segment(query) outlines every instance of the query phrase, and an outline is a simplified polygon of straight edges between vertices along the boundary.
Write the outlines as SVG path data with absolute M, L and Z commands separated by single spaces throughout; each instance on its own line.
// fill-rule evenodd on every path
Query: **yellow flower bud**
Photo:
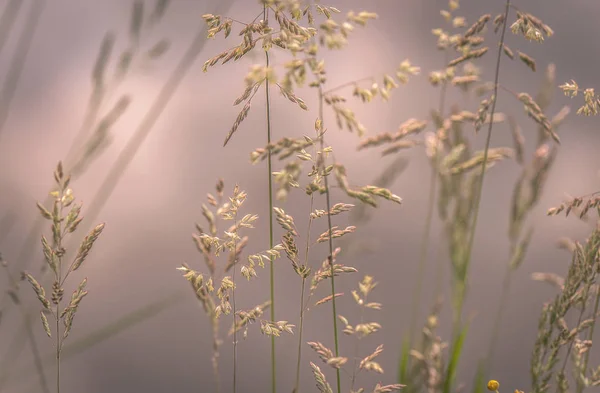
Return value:
M 490 380 L 487 384 L 487 389 L 490 391 L 497 391 L 499 387 L 499 382 L 495 380 Z

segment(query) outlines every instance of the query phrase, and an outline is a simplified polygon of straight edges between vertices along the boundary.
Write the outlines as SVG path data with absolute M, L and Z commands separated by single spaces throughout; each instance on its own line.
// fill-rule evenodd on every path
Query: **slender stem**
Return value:
M 594 309 L 592 316 L 592 318 L 596 319 L 598 314 L 600 303 L 600 285 L 596 285 L 596 291 L 597 291 L 595 300 Z M 589 358 L 590 348 L 585 353 L 582 367 L 582 371 L 585 375 L 587 373 L 587 369 Z M 588 334 L 588 340 L 592 340 L 594 334 L 594 330 L 596 323 L 593 323 L 590 328 Z M 577 379 L 577 388 L 576 393 L 582 393 L 584 386 L 580 379 Z
M 305 288 L 306 278 L 302 278 L 301 290 L 300 305 L 300 319 L 299 326 L 297 358 L 295 384 L 294 388 L 293 393 L 298 393 L 300 386 L 300 374 L 301 364 L 302 342 L 302 338 L 304 318 L 304 302 Z
M 272 162 L 271 149 L 268 149 L 267 160 L 268 173 L 267 173 L 269 193 L 269 249 L 274 248 L 274 232 L 273 209 L 273 197 L 272 174 Z M 270 316 L 271 322 L 275 323 L 275 302 L 274 279 L 274 266 L 273 259 L 269 256 L 270 264 L 270 299 L 271 303 L 270 308 Z M 267 141 L 267 145 L 271 146 L 271 134 L 270 91 L 269 80 L 267 79 L 265 84 L 266 98 Z M 275 336 L 271 334 L 271 389 L 272 393 L 276 393 L 276 364 L 275 341 Z M 266 23 L 268 23 L 268 9 L 265 4 L 263 7 L 263 17 Z M 265 51 L 266 65 L 267 69 L 270 65 L 269 52 Z
M 331 209 L 330 192 L 328 182 L 328 176 L 324 174 L 325 167 L 325 156 L 320 157 L 322 168 L 325 187 L 326 204 L 328 229 L 329 233 L 328 239 L 329 253 L 328 259 L 330 267 L 331 281 L 332 308 L 335 356 L 339 357 L 339 347 L 337 325 L 337 316 L 335 290 L 335 286 L 333 252 L 332 227 L 332 223 L 330 211 Z M 324 98 L 323 94 L 322 83 L 319 82 L 318 90 L 319 104 L 319 118 L 321 121 L 323 131 L 325 128 L 323 117 L 323 111 Z M 337 392 L 341 393 L 341 381 L 339 368 L 336 368 Z M 324 146 L 324 139 L 322 135 L 319 139 L 320 143 L 321 154 L 323 154 Z
M 485 175 L 487 167 L 489 150 L 494 122 L 492 120 L 494 116 L 496 107 L 499 81 L 499 77 L 501 60 L 508 15 L 510 8 L 510 0 L 507 0 L 501 37 L 498 52 L 495 73 L 495 77 L 493 95 L 494 99 L 491 105 L 490 118 L 484 151 L 481 174 L 475 199 L 474 206 L 474 215 L 470 233 L 467 253 L 465 262 L 467 267 L 468 268 L 472 254 L 477 223 Z
M 300 383 L 300 368 L 301 364 L 302 342 L 303 327 L 304 321 L 305 306 L 304 302 L 306 278 L 303 276 L 301 287 L 300 312 L 300 318 L 298 334 L 298 349 L 296 371 L 296 378 L 293 393 L 299 393 Z M 307 230 L 305 252 L 305 260 L 304 265 L 308 267 L 308 262 L 310 247 L 310 236 L 313 220 L 309 213 L 309 218 Z M 310 199 L 310 212 L 312 212 L 314 205 L 314 194 L 311 194 Z
M 473 221 L 471 227 L 466 258 L 465 260 L 467 270 L 472 256 L 472 252 L 476 230 L 483 187 L 488 161 L 488 156 L 493 126 L 494 122 L 490 120 L 487 133 L 484 151 L 481 174 L 473 207 L 474 211 Z M 493 95 L 494 98 L 491 105 L 490 118 L 493 119 L 496 107 L 499 81 L 499 76 L 502 53 L 505 34 L 508 15 L 510 8 L 510 0 L 507 0 L 501 37 L 498 52 L 495 73 L 495 77 Z M 464 297 L 463 295 L 460 308 L 462 309 L 462 305 L 464 302 Z
M 361 82 L 368 81 L 372 81 L 375 79 L 371 76 L 369 77 L 365 77 L 352 81 L 347 82 L 330 89 L 327 90 L 323 92 L 324 97 L 325 96 L 341 89 L 347 87 L 356 85 Z
M 55 331 L 56 339 L 56 383 L 57 393 L 60 393 L 60 372 L 61 350 L 62 343 L 60 331 L 60 317 L 61 313 L 60 304 L 60 296 L 58 296 L 56 300 L 56 313 L 55 317 L 56 325 L 56 333 Z M 55 282 L 58 283 L 60 289 L 62 290 L 62 286 L 61 282 L 63 258 L 62 254 L 58 254 L 58 262 L 56 270 Z M 63 234 L 59 223 L 59 234 L 57 237 L 57 244 L 55 244 L 55 250 L 63 250 L 62 242 Z M 64 206 L 61 200 L 59 211 L 59 217 L 63 218 L 63 208 Z M 60 195 L 64 195 L 65 189 L 61 178 L 60 187 Z
M 473 207 L 474 211 L 472 224 L 470 230 L 467 252 L 465 258 L 465 271 L 468 271 L 468 269 L 472 255 L 480 204 L 487 164 L 492 131 L 494 122 L 492 121 L 496 108 L 499 80 L 500 66 L 506 29 L 510 7 L 510 0 L 506 0 L 504 18 L 501 35 L 497 56 L 493 94 L 493 99 L 490 112 L 490 118 L 485 145 L 481 173 Z M 466 287 L 460 288 L 457 307 L 455 313 L 455 318 L 452 347 L 449 353 L 452 353 L 453 348 L 457 345 L 460 338 L 461 318 L 464 305 Z M 449 393 L 451 387 L 452 381 L 450 380 L 452 376 L 448 375 L 444 391 Z
M 564 357 L 562 366 L 560 372 L 557 376 L 564 373 L 567 364 L 574 344 L 575 339 L 571 339 L 567 351 Z M 585 312 L 586 306 L 586 302 L 584 301 L 581 307 L 581 309 L 576 326 L 576 328 L 580 326 Z M 556 392 L 559 393 L 561 390 L 560 384 L 556 384 Z
M 235 284 L 235 279 L 237 267 L 237 244 L 236 239 L 238 235 L 237 232 L 237 207 L 234 216 L 234 225 L 235 231 L 233 239 L 233 246 L 234 260 L 232 268 L 232 281 L 233 285 L 232 296 L 233 320 L 233 393 L 236 393 L 237 389 L 237 338 L 236 315 L 236 302 L 235 295 L 236 291 Z M 234 198 L 237 198 L 237 195 L 234 195 Z
M 360 337 L 356 337 L 355 342 L 354 356 L 353 365 L 353 372 L 351 380 L 351 391 L 354 391 L 355 382 L 359 372 L 360 372 L 360 369 L 357 370 L 357 365 L 358 355 L 360 344 Z M 360 321 L 361 326 L 364 322 L 364 306 L 361 306 Z M 364 302 L 365 304 L 367 301 L 367 297 L 365 297 Z
M 213 358 L 212 356 L 213 370 L 216 387 L 216 392 L 219 393 L 221 392 L 221 382 L 220 378 L 218 356 L 219 358 L 219 323 L 217 318 L 213 315 L 211 315 L 212 322 L 213 338 Z
M 60 302 L 57 302 L 56 309 L 56 334 L 55 332 L 56 338 L 56 385 L 57 393 L 60 393 L 60 329 L 60 318 L 59 320 L 60 312 Z

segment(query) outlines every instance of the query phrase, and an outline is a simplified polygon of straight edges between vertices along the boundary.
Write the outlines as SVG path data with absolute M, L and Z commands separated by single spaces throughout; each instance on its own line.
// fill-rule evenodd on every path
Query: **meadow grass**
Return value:
M 393 72 L 330 86 L 324 52 L 345 49 L 355 29 L 375 23 L 376 14 L 368 11 L 355 12 L 298 0 L 263 0 L 257 3 L 257 18 L 244 22 L 223 13 L 230 3 L 219 3 L 223 9 L 202 15 L 206 27 L 196 37 L 108 174 L 86 217 L 94 220 L 204 45 L 206 37 L 238 35 L 238 44 L 206 60 L 203 71 L 240 59 L 254 51 L 264 51 L 264 63 L 254 64 L 244 78 L 245 88 L 233 104 L 243 106 L 224 139 L 224 147 L 237 135 L 253 106 L 253 99 L 264 87 L 266 144 L 248 152 L 251 164 L 265 163 L 269 237 L 261 253 L 246 252 L 258 214 L 245 212 L 245 200 L 252 197 L 234 183 L 219 179 L 202 206 L 203 224 L 198 223 L 192 238 L 205 264 L 203 268 L 183 263 L 179 268 L 211 324 L 212 364 L 217 393 L 222 391 L 221 380 L 227 371 L 235 393 L 240 389 L 238 342 L 255 323 L 270 340 L 270 377 L 272 393 L 276 392 L 279 363 L 275 351 L 277 336 L 297 334 L 293 385 L 285 388 L 296 393 L 315 390 L 300 384 L 303 364 L 309 366 L 318 391 L 386 393 L 403 389 L 412 393 L 449 393 L 459 391 L 459 367 L 470 325 L 464 313 L 484 182 L 491 167 L 513 159 L 521 168 L 514 186 L 509 215 L 509 256 L 491 338 L 474 375 L 473 393 L 486 389 L 498 393 L 501 385 L 493 379 L 496 348 L 513 276 L 524 261 L 534 232 L 529 219 L 538 203 L 559 148 L 558 130 L 569 111 L 567 106 L 551 117 L 546 114 L 555 85 L 554 66 L 546 68 L 545 81 L 536 98 L 502 84 L 502 61 L 517 60 L 532 72 L 538 69 L 534 58 L 507 45 L 504 38 L 511 33 L 539 43 L 555 34 L 548 25 L 507 0 L 497 15 L 485 14 L 470 25 L 459 13 L 459 1 L 451 0 L 441 14 L 447 25 L 432 30 L 444 59 L 442 68 L 428 73 L 429 84 L 439 89 L 439 103 L 429 119 L 403 119 L 397 131 L 368 136 L 344 92 L 365 103 L 388 99 L 395 90 L 421 74 L 421 68 L 404 59 Z M 340 216 L 385 203 L 401 205 L 402 199 L 382 184 L 355 186 L 326 138 L 334 127 L 359 135 L 358 150 L 382 148 L 382 156 L 398 154 L 407 149 L 422 149 L 431 166 L 425 223 L 419 253 L 415 290 L 408 331 L 397 334 L 405 338 L 399 351 L 398 376 L 364 389 L 360 376 L 365 373 L 383 374 L 384 368 L 377 359 L 384 349 L 383 343 L 372 347 L 369 339 L 383 327 L 371 314 L 383 311 L 383 305 L 370 297 L 379 283 L 368 272 L 355 279 L 358 269 L 345 264 L 343 251 L 357 227 L 334 225 Z M 108 93 L 116 91 L 142 46 L 143 32 L 161 19 L 169 1 L 157 0 L 148 14 L 143 1 L 133 2 L 128 49 L 118 59 L 113 80 L 106 78 L 115 36 L 106 34 L 92 73 L 93 89 L 87 116 L 71 151 L 67 169 L 59 162 L 54 172 L 56 187 L 45 202 L 37 205 L 43 222 L 51 222 L 51 241 L 42 235 L 41 246 L 46 268 L 40 273 L 51 281 L 50 299 L 46 294 L 45 281 L 25 271 L 26 263 L 21 263 L 22 279 L 28 281 L 43 308 L 39 316 L 44 332 L 54 341 L 55 389 L 48 386 L 45 363 L 29 329 L 21 336 L 32 342 L 36 369 L 43 391 L 60 391 L 61 357 L 79 304 L 86 295 L 87 278 L 80 282 L 66 305 L 63 301 L 65 279 L 82 265 L 105 226 L 94 226 L 80 243 L 70 264 L 63 259 L 70 245 L 64 240 L 79 227 L 81 204 L 76 204 L 70 185 L 105 148 L 109 129 L 127 109 L 130 98 L 124 94 L 110 106 Z M 600 306 L 600 228 L 597 224 L 586 241 L 564 244 L 573 256 L 565 277 L 541 272 L 532 278 L 555 285 L 558 294 L 541 308 L 537 338 L 533 344 L 530 369 L 532 393 L 585 391 L 600 385 L 600 367 L 590 367 L 590 349 Z M 426 257 L 431 248 L 431 227 L 436 212 L 444 226 L 451 271 L 451 338 L 446 342 L 438 333 L 443 303 L 438 293 L 424 324 L 419 328 Z M 282 135 L 272 127 L 272 89 L 314 121 L 314 134 L 296 138 Z M 285 258 L 298 278 L 299 309 L 275 311 L 276 299 L 276 260 Z M 241 309 L 236 301 L 240 277 L 250 281 L 261 280 L 260 268 L 269 267 L 269 298 L 248 309 Z M 525 157 L 526 141 L 513 115 L 497 110 L 504 100 L 518 100 L 538 131 L 533 156 Z M 591 211 L 600 212 L 600 197 L 593 194 L 574 198 L 548 211 L 549 216 L 574 213 L 587 220 Z M 331 307 L 331 332 L 305 342 L 305 314 L 317 307 Z M 571 98 L 583 92 L 584 102 L 577 114 L 598 115 L 600 99 L 591 88 L 582 90 L 574 80 L 559 86 Z M 20 304 L 18 280 L 2 260 L 12 286 L 0 302 L 4 318 L 10 305 L 21 308 L 24 327 L 31 327 L 31 313 Z M 293 192 L 306 195 L 307 216 L 295 217 L 286 212 L 285 201 Z M 448 109 L 448 90 L 454 88 L 480 100 L 477 109 L 456 103 Z M 494 147 L 491 142 L 494 128 L 506 123 L 512 133 L 513 147 Z M 232 369 L 223 371 L 218 364 L 225 335 L 231 344 Z M 478 58 L 494 56 L 493 82 L 483 81 Z M 358 282 L 349 297 L 335 289 L 340 279 Z M 164 39 L 146 49 L 156 59 L 169 48 Z M 337 304 L 350 301 L 358 311 L 351 316 L 340 315 Z M 484 149 L 475 151 L 474 143 L 481 129 L 486 129 Z M 154 309 L 122 324 L 128 326 L 142 322 Z M 341 333 L 354 339 L 354 348 L 341 346 Z M 317 110 L 308 107 L 304 100 L 312 93 L 316 98 Z M 324 221 L 325 232 L 311 233 L 317 221 Z M 332 188 L 337 187 L 346 201 L 336 201 Z M 306 234 L 296 229 L 299 220 L 306 222 Z M 0 32 L 12 28 L 0 17 Z M 274 50 L 283 61 L 273 63 L 270 55 Z M 20 352 L 16 349 L 5 357 L 12 362 Z M 32 256 L 25 250 L 18 260 L 29 261 Z M 12 1 L 5 13 L 19 13 Z M 36 224 L 28 238 L 38 241 Z M 230 327 L 223 333 L 220 323 L 226 319 Z M 273 159 L 278 158 L 282 169 L 274 170 Z M 6 367 L 0 380 L 0 390 L 7 374 Z

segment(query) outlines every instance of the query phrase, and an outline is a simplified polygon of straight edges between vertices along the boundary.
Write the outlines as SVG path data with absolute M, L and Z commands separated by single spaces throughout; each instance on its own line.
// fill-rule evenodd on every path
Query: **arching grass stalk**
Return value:
M 485 145 L 481 173 L 475 197 L 473 219 L 471 226 L 464 264 L 464 270 L 468 271 L 473 248 L 477 222 L 484 181 L 493 126 L 493 120 L 496 107 L 499 81 L 500 66 L 506 30 L 510 8 L 510 0 L 506 0 L 504 16 L 500 40 L 498 47 L 493 90 L 493 96 L 489 117 L 489 121 Z M 459 292 L 455 294 L 456 298 L 452 339 L 452 343 L 450 347 L 450 354 L 444 388 L 444 393 L 450 393 L 460 358 L 461 349 L 467 331 L 462 327 L 461 318 L 464 305 L 466 288 L 463 283 L 463 287 L 456 288 Z
M 272 164 L 271 149 L 267 149 L 267 169 L 269 204 L 269 249 L 274 248 L 273 202 L 272 171 Z M 269 256 L 270 266 L 270 316 L 271 322 L 275 323 L 275 304 L 274 281 L 274 267 L 273 258 Z M 265 82 L 266 104 L 267 138 L 267 146 L 271 146 L 271 124 L 270 101 L 270 90 L 269 81 Z M 276 366 L 275 343 L 275 336 L 271 335 L 271 389 L 272 393 L 276 393 Z M 264 20 L 268 25 L 268 8 L 266 4 L 263 7 L 263 16 Z M 270 64 L 269 51 L 265 50 L 266 67 L 269 68 Z

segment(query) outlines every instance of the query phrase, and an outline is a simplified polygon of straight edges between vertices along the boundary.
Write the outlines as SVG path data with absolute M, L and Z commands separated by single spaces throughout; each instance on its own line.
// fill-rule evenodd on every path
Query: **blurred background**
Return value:
M 238 36 L 205 40 L 204 13 L 223 14 L 242 21 L 252 20 L 262 8 L 255 0 L 171 0 L 162 17 L 144 26 L 138 37 L 130 33 L 132 1 L 0 0 L 0 251 L 7 264 L 0 277 L 0 392 L 43 392 L 33 362 L 31 338 L 23 324 L 27 310 L 37 310 L 38 303 L 28 284 L 17 291 L 21 306 L 16 308 L 7 292 L 24 269 L 39 277 L 43 259 L 39 237 L 51 234 L 47 222 L 40 222 L 36 201 L 44 202 L 54 185 L 52 173 L 60 159 L 70 168 L 78 162 L 71 185 L 86 217 L 70 244 L 72 250 L 95 223 L 106 222 L 106 227 L 85 264 L 71 279 L 72 286 L 87 276 L 89 294 L 82 302 L 64 354 L 62 384 L 64 392 L 213 392 L 210 325 L 188 285 L 176 268 L 184 262 L 202 271 L 205 265 L 191 238 L 196 222 L 203 224 L 201 205 L 219 177 L 224 179 L 226 196 L 237 183 L 249 195 L 243 211 L 260 215 L 256 229 L 249 232 L 251 253 L 268 248 L 267 163 L 249 164 L 249 152 L 266 144 L 263 91 L 256 95 L 251 112 L 225 149 L 222 143 L 240 108 L 232 105 L 245 88 L 243 79 L 252 64 L 264 61 L 260 52 L 202 73 L 203 61 L 237 44 Z M 325 114 L 329 141 L 353 184 L 369 184 L 399 156 L 407 168 L 389 188 L 403 199 L 402 206 L 384 202 L 349 239 L 356 251 L 338 260 L 360 271 L 337 280 L 339 292 L 349 293 L 366 273 L 380 283 L 370 300 L 383 303 L 383 311 L 371 314 L 384 328 L 362 345 L 366 355 L 382 342 L 386 346 L 380 361 L 386 372 L 382 377 L 361 376 L 361 385 L 395 382 L 400 343 L 408 327 L 422 232 L 425 221 L 430 166 L 421 148 L 382 158 L 379 149 L 357 152 L 358 136 L 336 128 L 331 111 Z M 530 221 L 536 230 L 526 260 L 516 274 L 501 327 L 493 377 L 509 389 L 529 389 L 529 362 L 541 306 L 556 294 L 550 286 L 530 280 L 533 272 L 553 272 L 563 275 L 571 259 L 568 252 L 556 249 L 556 240 L 564 236 L 583 241 L 593 225 L 573 218 L 546 217 L 546 209 L 559 204 L 568 195 L 578 196 L 599 190 L 598 120 L 576 116 L 573 111 L 560 130 L 562 146 L 541 200 Z M 395 91 L 390 101 L 365 104 L 351 97 L 351 89 L 343 91 L 370 135 L 393 130 L 409 118 L 428 119 L 440 92 L 428 84 L 427 74 L 445 66 L 431 29 L 446 26 L 439 10 L 448 8 L 446 0 L 331 0 L 327 4 L 345 11 L 369 10 L 379 14 L 379 19 L 353 33 L 346 50 L 324 53 L 331 87 L 356 79 L 392 72 L 404 58 L 421 67 L 421 75 Z M 593 0 L 575 0 L 568 2 L 514 1 L 555 29 L 555 35 L 540 45 L 508 33 L 507 44 L 537 59 L 537 73 L 504 57 L 499 81 L 513 91 L 537 93 L 549 63 L 556 65 L 556 86 L 574 78 L 583 87 L 599 87 L 600 41 L 596 40 L 600 3 Z M 521 168 L 508 160 L 494 167 L 486 178 L 476 238 L 465 315 L 473 318 L 458 377 L 469 388 L 478 362 L 487 348 L 508 257 L 507 227 L 512 190 Z M 269 340 L 253 325 L 238 347 L 240 392 L 268 391 L 270 385 Z M 317 106 L 313 89 L 297 90 L 310 108 L 305 113 L 276 93 L 272 101 L 273 137 L 312 135 Z M 436 271 L 442 265 L 445 295 L 449 293 L 449 260 L 441 224 L 435 215 L 420 325 L 433 304 Z M 276 261 L 276 318 L 298 323 L 299 282 L 286 258 Z M 283 336 L 277 340 L 278 391 L 290 392 L 294 383 L 296 336 Z M 307 313 L 304 338 L 332 347 L 330 308 L 326 304 Z M 249 308 L 269 298 L 268 268 L 252 283 L 240 282 L 239 308 Z M 31 330 L 44 363 L 45 378 L 54 381 L 53 348 L 34 312 Z M 498 111 L 515 114 L 528 141 L 537 138 L 537 127 L 524 116 L 521 104 L 504 92 L 498 97 Z M 465 17 L 469 26 L 483 13 L 499 14 L 504 2 L 462 0 L 457 14 Z M 309 201 L 299 191 L 279 205 L 295 217 L 300 234 L 305 233 Z M 100 100 L 92 74 L 102 43 L 115 42 L 105 70 L 107 87 Z M 230 390 L 231 340 L 226 338 L 220 356 L 224 392 Z M 320 362 L 315 354 L 305 346 L 302 379 L 303 392 L 315 390 L 307 361 Z M 447 103 L 475 112 L 479 101 L 451 91 Z M 494 128 L 493 146 L 513 146 L 507 124 Z M 580 101 L 567 99 L 556 87 L 550 117 L 566 104 L 576 108 Z M 445 341 L 450 338 L 451 303 L 445 302 L 440 332 Z M 133 48 L 127 74 L 113 79 L 122 52 Z M 350 296 L 339 299 L 339 313 L 356 320 L 356 308 Z M 491 80 L 495 50 L 481 60 L 484 79 Z M 317 267 L 327 255 L 326 245 L 318 245 L 312 253 L 311 264 Z M 80 153 L 90 146 L 89 135 L 95 135 L 96 153 L 82 165 Z M 340 350 L 350 352 L 354 343 L 343 337 Z M 145 14 L 151 15 L 156 1 L 144 0 Z M 592 365 L 600 361 L 600 351 L 593 351 Z M 491 49 L 498 38 L 488 31 Z M 349 201 L 335 191 L 334 200 Z M 474 143 L 483 147 L 483 132 Z M 275 51 L 273 64 L 282 64 Z M 346 226 L 347 217 L 334 223 Z

